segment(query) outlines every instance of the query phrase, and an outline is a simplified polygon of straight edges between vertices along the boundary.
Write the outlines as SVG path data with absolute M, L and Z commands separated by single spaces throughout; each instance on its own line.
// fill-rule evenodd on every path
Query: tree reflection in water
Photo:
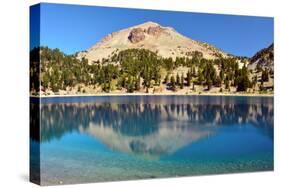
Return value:
M 173 97 L 159 97 L 158 99 L 136 98 L 132 100 L 124 99 L 121 100 L 117 99 L 76 102 L 48 102 L 41 104 L 40 108 L 41 116 L 41 142 L 47 142 L 56 139 L 60 139 L 63 135 L 73 132 L 79 132 L 93 136 L 101 141 L 109 147 L 116 150 L 130 153 L 146 155 L 160 155 L 166 153 L 171 153 L 183 146 L 208 136 L 215 134 L 216 129 L 222 126 L 243 126 L 247 124 L 251 124 L 266 133 L 269 137 L 273 138 L 273 98 L 259 98 L 249 99 L 245 98 L 203 97 L 187 98 L 180 97 L 176 99 Z M 31 112 L 38 109 L 35 103 L 31 105 Z M 36 134 L 31 134 L 32 139 L 37 140 Z M 31 119 L 31 122 L 39 122 Z

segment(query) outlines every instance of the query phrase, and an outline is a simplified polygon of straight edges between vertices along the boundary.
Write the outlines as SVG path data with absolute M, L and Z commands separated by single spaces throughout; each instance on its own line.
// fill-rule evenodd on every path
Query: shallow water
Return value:
M 184 176 L 273 170 L 273 97 L 228 97 L 206 96 L 124 96 L 120 97 L 114 96 L 106 97 L 79 97 L 47 98 L 41 99 L 41 106 L 34 98 L 30 110 L 40 109 L 41 117 L 41 140 L 31 133 L 31 147 L 40 149 L 40 161 L 41 183 L 44 185 L 108 181 L 164 177 Z M 31 154 L 31 160 L 36 159 L 36 152 Z M 31 164 L 36 167 L 36 162 Z

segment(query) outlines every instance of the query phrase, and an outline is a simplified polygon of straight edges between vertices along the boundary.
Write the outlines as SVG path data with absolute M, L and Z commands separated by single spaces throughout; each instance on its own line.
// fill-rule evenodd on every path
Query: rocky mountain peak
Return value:
M 143 23 L 136 26 L 135 27 L 145 28 L 152 27 L 160 26 L 158 23 L 150 21 Z
M 139 27 L 133 28 L 129 34 L 128 39 L 134 44 L 144 40 L 146 37 L 146 35 L 149 35 L 153 37 L 158 37 L 165 29 L 157 24 L 154 24 L 153 22 L 149 22 L 145 24 L 143 24 Z
M 109 58 L 119 51 L 135 48 L 137 49 L 140 48 L 146 49 L 155 52 L 157 52 L 159 56 L 166 58 L 170 57 L 174 59 L 177 57 L 185 57 L 189 56 L 191 57 L 194 52 L 200 52 L 204 58 L 210 59 L 214 59 L 220 56 L 226 57 L 228 55 L 220 50 L 214 47 L 210 48 L 211 45 L 207 45 L 201 42 L 196 41 L 181 34 L 177 32 L 174 28 L 170 27 L 162 26 L 157 23 L 149 21 L 142 24 L 137 25 L 120 30 L 109 34 L 105 37 L 99 42 L 84 52 L 81 52 L 77 54 L 78 59 L 85 58 L 91 62 L 104 59 L 105 58 Z

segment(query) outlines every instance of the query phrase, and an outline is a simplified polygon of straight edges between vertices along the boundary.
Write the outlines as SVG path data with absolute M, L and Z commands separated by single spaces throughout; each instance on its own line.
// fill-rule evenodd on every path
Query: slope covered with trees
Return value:
M 266 89 L 262 87 L 262 83 L 267 81 L 266 71 L 259 80 L 253 71 L 249 71 L 246 66 L 247 62 L 241 62 L 238 58 L 230 57 L 226 58 L 220 57 L 216 59 L 205 59 L 200 52 L 194 52 L 192 57 L 163 58 L 156 53 L 145 49 L 129 49 L 117 52 L 109 58 L 90 63 L 84 57 L 80 60 L 74 55 L 67 55 L 56 49 L 52 49 L 45 47 L 32 49 L 31 54 L 40 54 L 39 58 L 31 58 L 31 79 L 37 80 L 40 76 L 40 83 L 31 84 L 31 90 L 32 94 L 37 94 L 40 92 L 43 94 L 77 94 L 82 93 L 91 94 L 103 92 L 132 93 L 130 92 L 157 93 L 168 92 L 172 93 L 181 91 L 185 94 L 195 92 L 201 93 L 204 92 L 259 92 L 259 90 L 265 92 Z M 40 68 L 38 65 L 40 59 Z M 239 67 L 242 63 L 243 67 Z

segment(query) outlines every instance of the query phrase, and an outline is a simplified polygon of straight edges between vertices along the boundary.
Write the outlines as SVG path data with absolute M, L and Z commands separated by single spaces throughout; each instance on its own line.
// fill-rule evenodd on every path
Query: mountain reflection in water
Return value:
M 250 124 L 261 130 L 271 138 L 273 138 L 273 98 L 254 98 L 250 99 L 241 97 L 200 97 L 200 101 L 198 97 L 172 97 L 168 98 L 158 97 L 152 97 L 149 99 L 145 97 L 119 97 L 105 98 L 99 97 L 98 100 L 91 99 L 84 101 L 73 102 L 69 101 L 49 101 L 47 100 L 40 105 L 41 119 L 41 143 L 50 142 L 54 139 L 59 139 L 72 132 L 78 132 L 82 134 L 86 134 L 94 137 L 104 144 L 110 149 L 130 154 L 150 157 L 157 157 L 173 153 L 183 147 L 199 140 L 216 134 L 216 130 L 223 126 L 243 126 L 246 124 Z M 39 103 L 31 103 L 31 112 L 37 110 Z M 31 134 L 32 139 L 38 140 L 35 134 Z

